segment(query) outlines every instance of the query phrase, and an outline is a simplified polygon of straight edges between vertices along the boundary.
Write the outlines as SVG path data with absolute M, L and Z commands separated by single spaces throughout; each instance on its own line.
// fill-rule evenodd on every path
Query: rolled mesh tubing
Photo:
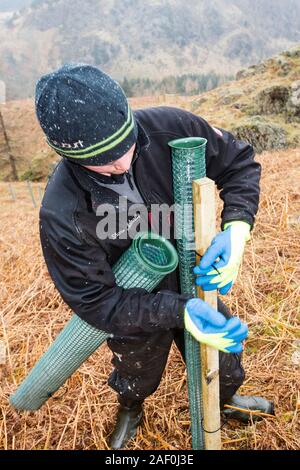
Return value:
M 65 382 L 81 365 L 108 337 L 112 336 L 90 325 L 74 314 L 61 332 L 33 368 L 10 399 L 11 405 L 20 410 L 38 410 Z M 132 243 L 115 264 L 113 268 L 117 284 L 125 288 L 141 287 L 151 292 L 160 282 L 165 275 L 175 270 L 178 264 L 177 252 L 171 243 L 165 239 L 153 233 L 138 233 Z
M 175 221 L 177 249 L 179 260 L 180 280 L 181 292 L 192 297 L 197 297 L 195 282 L 193 272 L 193 268 L 196 263 L 193 208 L 193 198 L 192 181 L 206 176 L 206 170 L 205 155 L 207 140 L 202 138 L 183 138 L 169 142 L 172 152 L 173 183 L 174 191 L 175 213 Z M 185 329 L 185 342 L 187 377 L 191 423 L 192 441 L 192 446 L 194 450 L 204 450 L 203 421 L 202 382 L 201 377 L 201 368 L 200 345 Z

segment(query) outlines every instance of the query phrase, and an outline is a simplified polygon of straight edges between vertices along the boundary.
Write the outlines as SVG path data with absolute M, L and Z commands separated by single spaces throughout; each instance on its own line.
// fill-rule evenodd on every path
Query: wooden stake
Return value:
M 220 419 L 219 394 L 219 350 L 201 344 L 202 389 L 203 405 L 203 421 L 205 450 L 219 450 L 221 446 Z M 207 177 L 193 181 L 194 220 L 197 265 L 206 251 L 216 233 L 215 183 Z M 217 291 L 204 292 L 199 286 L 197 290 L 198 297 L 210 304 L 213 308 L 217 309 Z

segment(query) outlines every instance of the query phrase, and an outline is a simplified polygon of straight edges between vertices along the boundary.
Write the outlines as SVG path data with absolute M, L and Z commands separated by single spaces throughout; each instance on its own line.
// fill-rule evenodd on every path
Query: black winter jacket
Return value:
M 154 292 L 150 293 L 140 288 L 124 289 L 116 285 L 111 267 L 131 243 L 131 239 L 114 239 L 98 240 L 95 230 L 100 217 L 96 215 L 97 206 L 104 203 L 118 204 L 118 195 L 111 189 L 97 183 L 97 178 L 101 183 L 111 182 L 109 177 L 103 176 L 63 159 L 57 166 L 48 182 L 40 213 L 40 235 L 44 257 L 50 274 L 63 299 L 78 316 L 95 327 L 118 336 L 124 336 L 164 329 L 183 327 L 183 312 L 187 297 L 179 294 L 178 270 L 165 278 Z M 229 132 L 213 128 L 203 119 L 186 111 L 168 107 L 158 107 L 139 110 L 134 112 L 138 125 L 139 133 L 133 171 L 136 184 L 147 206 L 157 203 L 173 204 L 171 153 L 168 143 L 172 139 L 190 136 L 204 137 L 208 140 L 206 152 L 207 176 L 215 181 L 221 191 L 220 195 L 224 202 L 221 224 L 234 220 L 244 220 L 252 226 L 258 206 L 259 194 L 260 165 L 254 161 L 254 152 L 251 146 L 234 138 Z

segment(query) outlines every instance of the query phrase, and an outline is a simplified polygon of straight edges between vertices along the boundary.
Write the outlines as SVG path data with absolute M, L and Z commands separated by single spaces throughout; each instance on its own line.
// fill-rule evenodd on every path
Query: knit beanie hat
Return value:
M 87 165 L 101 166 L 118 159 L 124 155 L 137 142 L 138 129 L 125 95 L 120 85 L 109 76 L 95 67 L 83 64 L 66 65 L 54 72 L 41 77 L 36 86 L 36 113 L 41 126 L 47 138 L 47 143 L 60 155 L 76 163 Z

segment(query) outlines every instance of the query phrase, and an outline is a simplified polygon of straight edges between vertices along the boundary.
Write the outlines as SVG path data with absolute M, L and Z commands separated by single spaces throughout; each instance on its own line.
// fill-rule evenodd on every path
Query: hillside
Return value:
M 133 108 L 164 105 L 180 106 L 204 117 L 213 125 L 229 129 L 253 143 L 259 154 L 256 158 L 262 166 L 260 205 L 251 239 L 247 244 L 238 278 L 231 292 L 222 298 L 232 313 L 248 324 L 249 331 L 242 358 L 247 378 L 238 392 L 242 395 L 259 395 L 275 402 L 276 416 L 265 415 L 261 422 L 245 425 L 232 420 L 222 420 L 222 450 L 299 450 L 300 436 L 299 416 L 300 408 L 299 384 L 300 362 L 300 305 L 299 301 L 300 267 L 299 259 L 300 209 L 300 45 L 239 72 L 235 81 L 205 94 L 189 97 L 168 94 L 129 99 Z M 0 450 L 107 450 L 117 408 L 117 396 L 107 384 L 107 378 L 112 370 L 112 354 L 105 344 L 87 360 L 38 412 L 18 412 L 9 404 L 9 398 L 64 326 L 72 314 L 54 286 L 45 264 L 39 239 L 39 209 L 50 165 L 57 157 L 46 144 L 35 116 L 33 99 L 9 101 L 0 107 L 12 152 L 16 159 L 20 178 L 42 180 L 34 183 L 0 181 L 0 279 L 0 303 L 1 307 L 0 350 Z M 177 349 L 173 345 L 159 389 L 146 400 L 143 424 L 134 440 L 127 446 L 128 450 L 172 451 L 191 448 L 190 419 L 185 366 Z M 0 180 L 11 178 L 3 132 L 0 126 Z M 222 208 L 222 201 L 218 197 L 218 215 Z
M 232 131 L 239 137 L 252 143 L 258 152 L 270 149 L 277 149 L 300 145 L 300 45 L 279 55 L 271 58 L 253 67 L 240 71 L 237 75 L 237 80 L 224 85 L 210 92 L 191 97 L 187 97 L 172 95 L 163 95 L 155 97 L 133 98 L 129 101 L 133 108 L 162 105 L 172 105 L 184 108 L 204 117 L 209 123 Z M 45 143 L 44 138 L 35 116 L 33 100 L 12 101 L 0 106 L 0 110 L 3 116 L 12 152 L 17 161 L 17 170 L 21 179 L 42 179 L 47 176 L 52 162 L 56 160 L 57 156 Z M 11 179 L 11 174 L 7 153 L 3 144 L 4 139 L 0 129 L 0 179 Z
M 8 83 L 8 99 L 26 98 L 33 95 L 35 81 L 42 74 L 66 62 L 75 61 L 87 62 L 100 66 L 119 80 L 125 78 L 160 78 L 172 75 L 176 76 L 187 73 L 201 74 L 213 71 L 226 76 L 231 75 L 241 68 L 260 61 L 283 49 L 287 49 L 300 40 L 300 4 L 298 0 L 224 0 L 194 2 L 193 0 L 165 0 L 146 2 L 139 0 L 79 0 L 33 0 L 31 6 L 13 14 L 10 18 L 3 20 L 0 30 L 0 78 Z
M 236 81 L 228 83 L 212 91 L 195 98 L 190 102 L 189 109 L 195 113 L 201 115 L 212 124 L 231 130 L 239 138 L 249 141 L 255 148 L 257 152 L 270 149 L 277 149 L 300 145 L 300 45 L 249 68 L 242 70 L 237 74 Z

